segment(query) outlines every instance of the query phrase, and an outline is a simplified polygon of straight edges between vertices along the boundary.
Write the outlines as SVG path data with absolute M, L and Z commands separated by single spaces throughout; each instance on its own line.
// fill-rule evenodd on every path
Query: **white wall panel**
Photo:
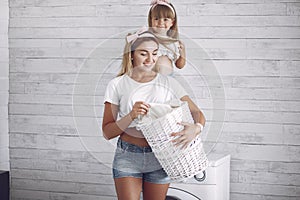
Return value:
M 42 1 L 30 0 L 10 0 L 9 38 L 5 35 L 6 31 L 8 15 L 8 3 L 1 3 L 1 12 L 7 17 L 0 18 L 0 57 L 1 87 L 0 108 L 3 112 L 7 111 L 8 87 L 10 92 L 9 103 L 9 114 L 0 114 L 0 136 L 7 133 L 9 127 L 11 174 L 12 178 L 11 193 L 13 199 L 33 199 L 111 200 L 116 198 L 111 172 L 111 166 L 114 144 L 104 140 L 100 131 L 103 108 L 102 100 L 105 86 L 114 75 L 120 65 L 120 56 L 111 65 L 103 66 L 89 58 L 98 46 L 102 52 L 99 56 L 109 61 L 123 51 L 123 39 L 128 31 L 147 24 L 147 15 L 150 1 L 138 0 L 119 1 L 115 0 L 64 0 L 46 0 Z M 213 151 L 219 153 L 227 153 L 231 155 L 231 200 L 298 200 L 300 195 L 299 179 L 300 159 L 300 115 L 300 2 L 295 0 L 172 0 L 179 17 L 179 29 L 186 44 L 188 60 L 199 63 L 194 69 L 191 64 L 177 72 L 183 77 L 193 96 L 206 115 L 209 123 L 214 123 L 213 114 L 214 109 L 224 110 L 226 114 L 218 143 Z M 218 81 L 208 75 L 205 70 L 210 67 L 215 68 L 222 80 L 225 97 L 221 95 Z M 212 104 L 215 97 L 224 99 L 225 106 Z M 100 80 L 97 86 L 89 84 L 88 80 Z M 8 148 L 0 149 L 1 155 L 8 155 Z M 75 79 L 80 70 L 84 71 L 80 80 Z M 75 98 L 77 103 L 75 118 L 73 106 Z M 122 34 L 106 43 L 112 35 Z M 79 127 L 75 124 L 76 119 L 84 124 Z M 92 62 L 84 65 L 85 58 Z M 73 93 L 74 86 L 79 87 Z M 9 116 L 9 125 L 5 116 Z M 106 74 L 101 73 L 105 68 Z

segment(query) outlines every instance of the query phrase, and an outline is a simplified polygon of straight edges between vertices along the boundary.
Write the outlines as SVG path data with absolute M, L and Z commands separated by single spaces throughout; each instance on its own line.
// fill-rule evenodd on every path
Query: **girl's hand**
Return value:
M 172 133 L 171 136 L 178 137 L 175 139 L 171 141 L 175 143 L 175 146 L 182 146 L 182 149 L 186 148 L 195 138 L 200 132 L 201 131 L 199 126 L 195 124 L 192 123 L 182 122 L 177 124 L 184 126 L 184 129 L 181 131 L 176 133 Z
M 150 105 L 142 101 L 137 101 L 133 106 L 133 107 L 130 113 L 129 113 L 133 121 L 135 119 L 140 115 L 146 115 L 150 107 Z

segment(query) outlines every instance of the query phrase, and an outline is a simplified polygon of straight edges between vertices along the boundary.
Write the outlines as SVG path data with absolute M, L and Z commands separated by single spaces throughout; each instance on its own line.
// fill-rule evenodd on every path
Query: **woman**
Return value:
M 113 164 L 113 175 L 116 189 L 119 200 L 139 200 L 141 192 L 143 192 L 143 200 L 164 200 L 166 196 L 170 179 L 157 161 L 142 133 L 135 128 L 139 117 L 146 115 L 150 107 L 149 103 L 164 103 L 174 99 L 179 99 L 183 101 L 187 101 L 193 117 L 195 124 L 183 122 L 181 123 L 184 127 L 183 131 L 177 133 L 173 133 L 175 145 L 181 145 L 184 149 L 201 131 L 205 123 L 205 119 L 202 113 L 199 109 L 192 101 L 179 83 L 174 78 L 165 76 L 153 71 L 155 65 L 158 58 L 157 52 L 159 44 L 154 35 L 149 32 L 140 31 L 127 37 L 127 42 L 125 46 L 121 71 L 117 77 L 110 81 L 107 87 L 104 99 L 105 104 L 102 128 L 105 139 L 111 139 L 119 136 L 119 138 Z

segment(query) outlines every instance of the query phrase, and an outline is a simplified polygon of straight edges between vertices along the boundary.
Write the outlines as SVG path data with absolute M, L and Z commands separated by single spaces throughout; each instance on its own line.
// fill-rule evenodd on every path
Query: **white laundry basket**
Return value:
M 164 116 L 154 120 L 147 124 L 143 124 L 138 127 L 142 132 L 147 141 L 151 147 L 156 157 L 168 175 L 172 180 L 180 181 L 193 176 L 203 171 L 207 168 L 208 164 L 208 160 L 204 151 L 200 137 L 201 136 L 196 137 L 186 149 L 181 149 L 181 147 L 176 147 L 173 143 L 174 137 L 170 136 L 172 132 L 173 133 L 183 130 L 183 126 L 176 123 L 180 122 L 187 122 L 194 123 L 193 119 L 190 112 L 187 102 L 182 102 L 181 106 L 175 108 L 169 113 Z

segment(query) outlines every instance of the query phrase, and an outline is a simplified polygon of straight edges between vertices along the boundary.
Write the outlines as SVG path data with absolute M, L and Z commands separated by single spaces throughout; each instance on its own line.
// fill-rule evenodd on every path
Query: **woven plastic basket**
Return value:
M 176 123 L 181 122 L 187 122 L 194 123 L 193 119 L 190 112 L 187 102 L 183 102 L 181 106 L 173 109 L 171 113 L 169 113 L 164 116 L 154 120 L 147 124 L 144 124 L 138 127 L 141 130 L 152 149 L 156 157 L 168 175 L 172 180 L 180 181 L 193 176 L 205 170 L 208 165 L 208 161 L 201 142 L 200 136 L 196 137 L 194 141 L 192 141 L 188 147 L 184 149 L 175 146 L 172 141 L 175 138 L 170 136 L 171 133 L 176 132 L 183 130 L 183 126 Z

